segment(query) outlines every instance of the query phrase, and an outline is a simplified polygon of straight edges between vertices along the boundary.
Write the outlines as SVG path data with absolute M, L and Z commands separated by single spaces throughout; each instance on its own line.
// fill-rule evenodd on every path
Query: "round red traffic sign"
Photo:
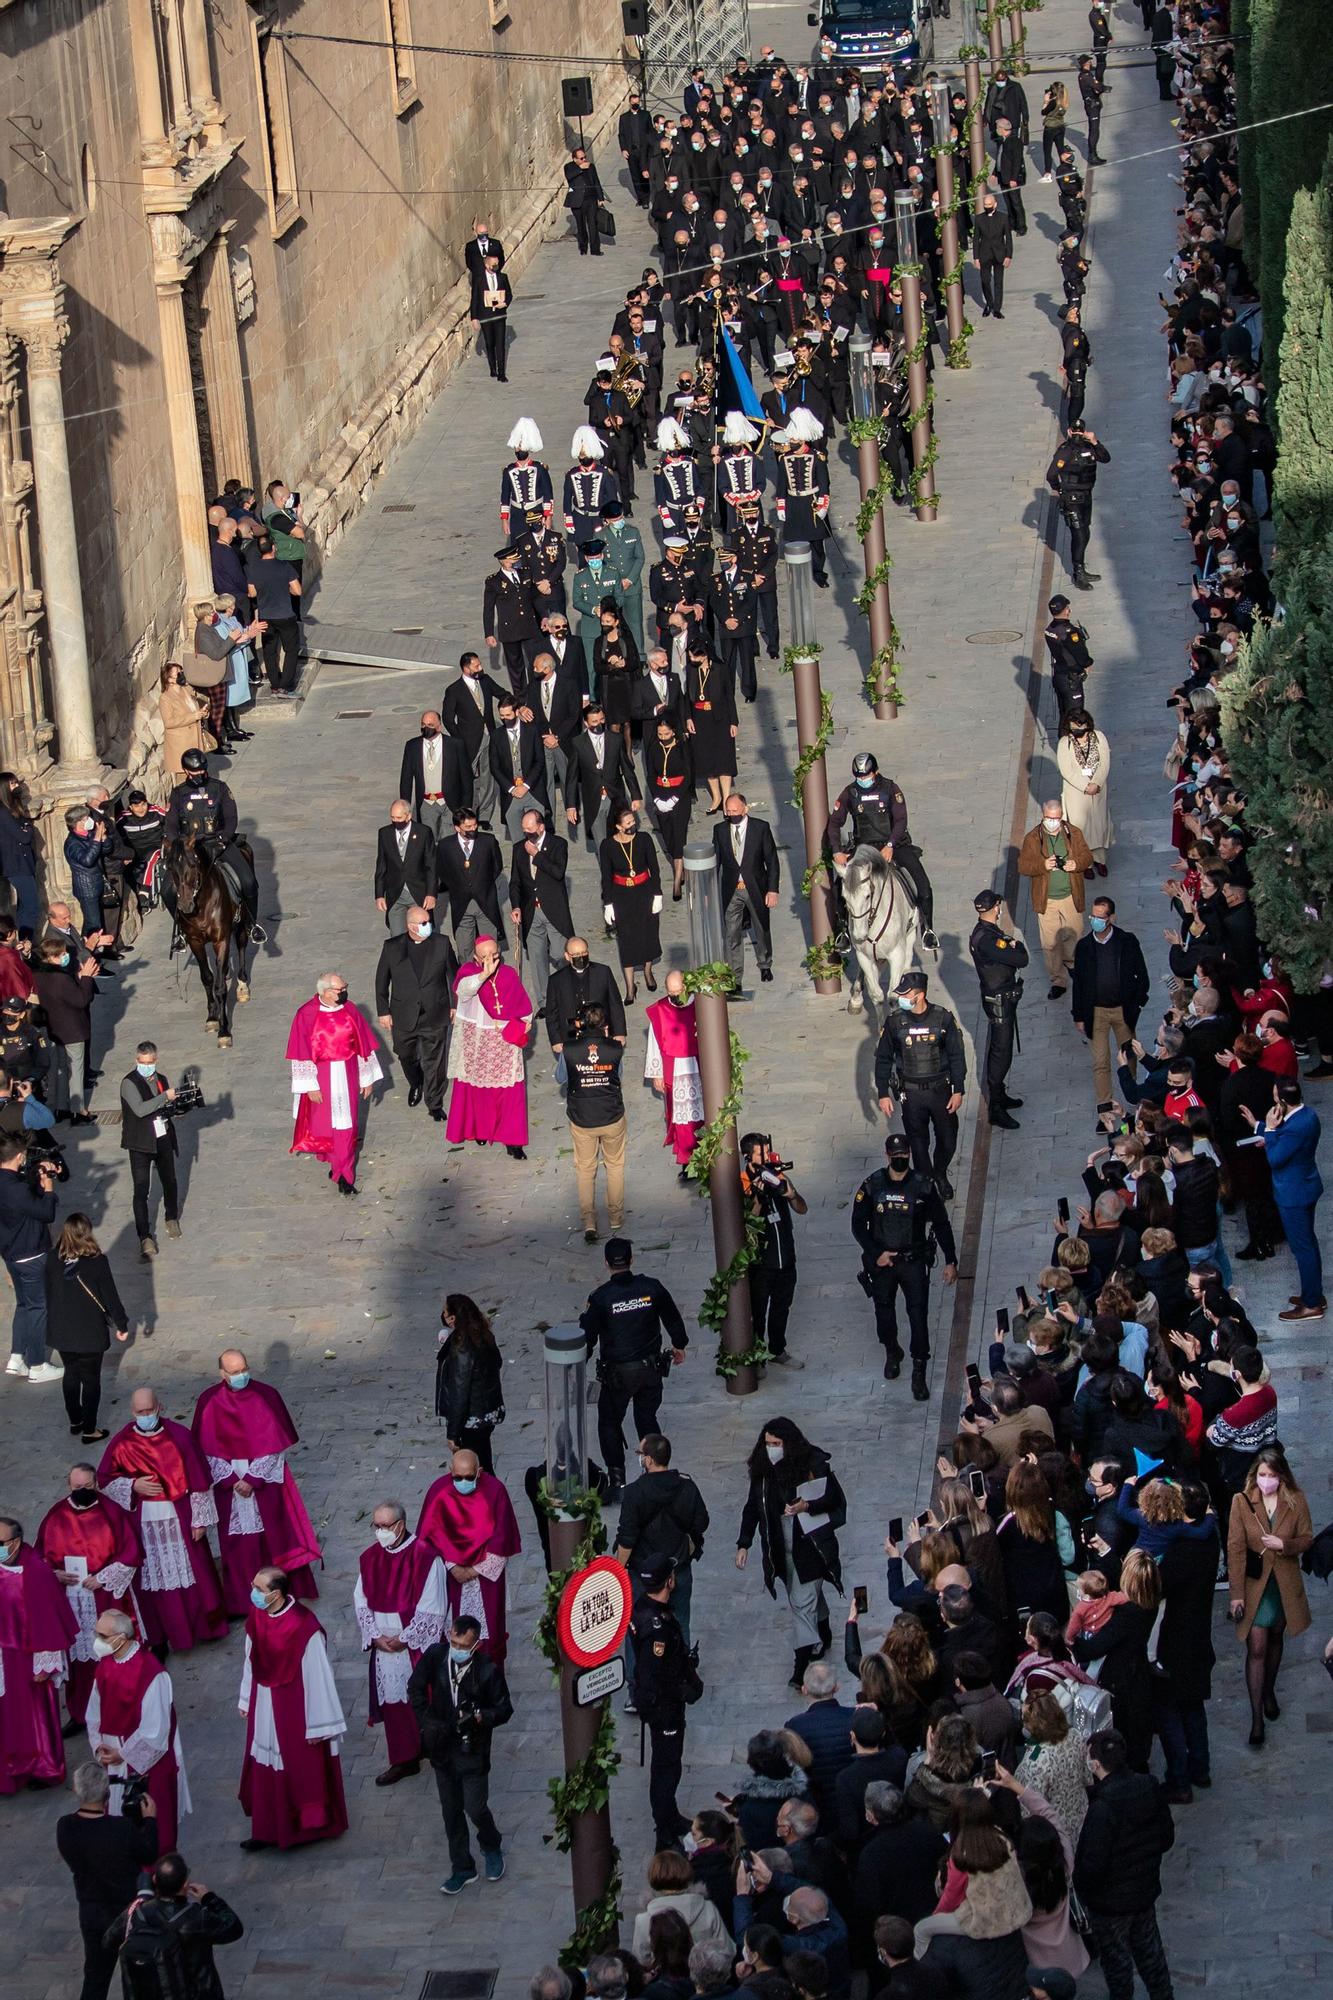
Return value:
M 597 1666 L 617 1652 L 623 1641 L 633 1609 L 630 1577 L 624 1566 L 610 1556 L 601 1556 L 570 1578 L 562 1593 L 558 1613 L 558 1637 L 564 1657 L 581 1670 Z

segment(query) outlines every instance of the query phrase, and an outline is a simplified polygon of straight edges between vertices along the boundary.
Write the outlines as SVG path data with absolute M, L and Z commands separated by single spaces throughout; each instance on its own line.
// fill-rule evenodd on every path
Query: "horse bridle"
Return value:
M 891 860 L 886 863 L 889 893 L 887 908 L 879 928 L 865 939 L 865 943 L 872 947 L 878 943 L 885 933 L 892 918 L 896 894 L 895 865 Z

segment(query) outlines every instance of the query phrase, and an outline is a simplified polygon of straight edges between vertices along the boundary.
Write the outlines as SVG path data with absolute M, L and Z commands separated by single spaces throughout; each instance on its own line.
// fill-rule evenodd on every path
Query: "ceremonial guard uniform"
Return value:
M 687 1705 L 699 1699 L 703 1691 L 694 1657 L 669 1604 L 675 1566 L 670 1556 L 653 1557 L 636 1575 L 643 1590 L 631 1620 L 634 1664 L 634 1678 L 630 1698 L 648 1732 L 651 1746 L 649 1789 L 656 1850 L 679 1849 L 681 1836 L 692 1823 L 679 1812 L 676 1795 L 682 1769 Z
M 1022 1102 L 1007 1093 L 1006 1079 L 1014 1057 L 1017 1035 L 1017 1008 L 1023 989 L 1022 973 L 1030 959 L 1022 938 L 1002 932 L 997 923 L 1002 900 L 996 892 L 987 889 L 973 900 L 979 918 L 969 938 L 969 949 L 979 978 L 988 1030 L 984 1067 L 984 1088 L 991 1125 L 1017 1130 L 1017 1122 L 1009 1113 Z
M 822 588 L 828 584 L 824 545 L 828 533 L 829 479 L 826 465 L 813 449 L 814 440 L 823 435 L 822 426 L 806 412 L 796 409 L 789 420 L 786 435 L 789 446 L 779 461 L 775 510 L 783 531 L 784 550 L 792 542 L 807 542 L 811 548 L 813 581 Z
M 682 532 L 685 524 L 685 510 L 692 503 L 699 503 L 702 513 L 702 499 L 696 465 L 688 450 L 688 441 L 682 428 L 674 419 L 664 418 L 658 428 L 658 448 L 662 455 L 654 477 L 654 501 L 665 531 L 668 535 Z
M 929 1357 L 928 1308 L 929 1273 L 936 1243 L 945 1257 L 946 1275 L 956 1267 L 956 1250 L 951 1228 L 939 1191 L 929 1176 L 910 1167 L 910 1145 L 905 1135 L 895 1134 L 887 1142 L 888 1165 L 864 1179 L 852 1203 L 851 1227 L 862 1252 L 861 1284 L 874 1305 L 877 1337 L 885 1351 L 884 1378 L 892 1381 L 900 1373 L 902 1358 L 896 1310 L 897 1295 L 901 1292 L 908 1316 L 913 1395 L 916 1400 L 928 1400 L 925 1372 Z
M 763 519 L 761 500 L 765 485 L 765 476 L 754 447 L 760 435 L 754 426 L 739 412 L 730 412 L 725 421 L 723 437 L 724 449 L 718 465 L 717 489 L 720 520 L 724 530 L 734 527 L 739 518 L 742 504 L 749 503 L 758 521 Z
M 600 538 L 602 531 L 602 509 L 609 504 L 622 502 L 622 493 L 617 477 L 597 463 L 603 455 L 602 443 L 593 430 L 585 426 L 575 432 L 573 448 L 579 463 L 564 474 L 563 509 L 565 530 L 577 549 L 590 540 Z
M 545 521 L 549 523 L 553 508 L 553 486 L 548 466 L 531 456 L 542 449 L 541 433 L 532 419 L 521 418 L 507 440 L 516 457 L 504 467 L 501 475 L 500 518 L 502 532 L 508 536 L 517 537 L 533 510 L 540 507 Z
M 901 1095 L 903 1122 L 917 1171 L 933 1177 L 946 1200 L 953 1194 L 946 1172 L 957 1146 L 957 1113 L 948 1109 L 949 1099 L 963 1096 L 966 1077 L 965 1051 L 957 1019 L 946 1008 L 925 1001 L 927 974 L 910 970 L 898 983 L 894 993 L 898 1000 L 911 999 L 910 1009 L 891 1010 L 882 1029 L 875 1057 L 875 1086 L 879 1099 Z M 932 1165 L 930 1135 L 933 1129 L 936 1154 Z

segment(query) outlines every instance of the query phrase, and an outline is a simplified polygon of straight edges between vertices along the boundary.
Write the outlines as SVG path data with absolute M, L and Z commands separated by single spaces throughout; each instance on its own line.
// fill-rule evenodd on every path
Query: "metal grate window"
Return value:
M 490 2000 L 498 1973 L 498 1968 L 476 1968 L 453 1971 L 433 1971 L 426 1974 L 419 2000 Z

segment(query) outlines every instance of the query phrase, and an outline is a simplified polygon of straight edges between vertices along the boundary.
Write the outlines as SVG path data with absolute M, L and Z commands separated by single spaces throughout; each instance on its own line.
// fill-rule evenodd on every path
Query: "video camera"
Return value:
M 36 1195 L 45 1192 L 40 1169 L 45 1164 L 54 1168 L 54 1182 L 58 1184 L 69 1180 L 69 1169 L 62 1147 L 46 1132 L 34 1131 L 27 1135 L 27 1148 L 24 1158 L 22 1172 L 31 1191 Z
M 126 1778 L 111 1777 L 110 1783 L 121 1786 L 121 1817 L 136 1821 L 142 1819 L 142 1806 L 148 1792 L 147 1778 L 143 1775 L 135 1774 Z
M 205 1107 L 205 1101 L 197 1070 L 194 1066 L 186 1066 L 177 1085 L 175 1100 L 162 1107 L 171 1115 L 185 1115 Z

